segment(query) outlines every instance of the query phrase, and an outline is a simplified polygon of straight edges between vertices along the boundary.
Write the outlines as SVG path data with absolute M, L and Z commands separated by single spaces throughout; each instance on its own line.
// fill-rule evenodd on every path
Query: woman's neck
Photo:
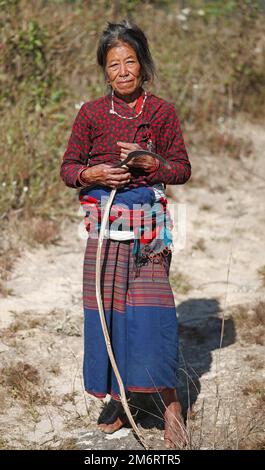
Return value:
M 142 93 L 142 88 L 139 88 L 132 93 L 128 95 L 121 95 L 115 91 L 115 95 L 120 99 L 121 99 L 125 102 L 132 108 L 136 105 L 137 100 Z

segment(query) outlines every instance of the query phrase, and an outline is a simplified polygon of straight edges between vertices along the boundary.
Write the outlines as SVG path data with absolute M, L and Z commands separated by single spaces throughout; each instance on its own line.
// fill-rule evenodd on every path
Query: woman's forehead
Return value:
M 131 56 L 136 57 L 136 53 L 133 47 L 127 43 L 126 43 L 122 41 L 118 41 L 111 49 L 110 48 L 107 54 L 107 60 L 111 60 L 115 57 L 120 57 Z

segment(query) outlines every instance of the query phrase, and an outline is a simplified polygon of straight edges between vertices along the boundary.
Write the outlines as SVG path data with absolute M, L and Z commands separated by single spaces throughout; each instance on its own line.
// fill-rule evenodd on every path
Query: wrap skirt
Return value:
M 173 294 L 169 281 L 169 272 L 172 253 L 165 257 L 163 263 L 149 262 L 141 267 L 136 277 L 134 269 L 133 240 L 119 241 L 104 238 L 101 261 L 101 290 L 105 314 L 115 358 L 127 393 L 132 392 L 154 393 L 165 388 L 176 388 L 177 382 L 178 360 L 178 329 L 176 311 Z M 118 400 L 119 396 L 119 389 L 108 356 L 100 321 L 96 298 L 95 281 L 96 254 L 98 240 L 88 238 L 84 257 L 83 278 L 84 332 L 84 356 L 83 369 L 85 390 L 90 394 L 103 399 L 108 393 Z

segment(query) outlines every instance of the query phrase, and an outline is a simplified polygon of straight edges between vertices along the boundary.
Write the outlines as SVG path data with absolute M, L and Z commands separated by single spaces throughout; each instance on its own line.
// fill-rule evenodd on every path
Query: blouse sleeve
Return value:
M 67 186 L 75 188 L 82 186 L 82 181 L 80 178 L 82 171 L 87 168 L 87 164 L 90 150 L 91 150 L 91 124 L 85 111 L 85 105 L 83 105 L 79 111 L 76 117 L 72 128 L 72 132 L 68 142 L 67 148 L 64 154 L 60 170 L 60 176 L 66 185 Z
M 165 184 L 169 184 L 173 185 L 178 184 L 183 184 L 190 178 L 191 172 L 191 166 L 185 146 L 180 126 L 180 123 L 175 109 L 173 105 L 169 105 L 167 110 L 163 116 L 157 143 L 157 153 L 170 163 L 170 167 L 169 168 L 160 162 L 158 169 L 149 174 L 146 179 L 149 184 L 153 184 L 161 182 Z

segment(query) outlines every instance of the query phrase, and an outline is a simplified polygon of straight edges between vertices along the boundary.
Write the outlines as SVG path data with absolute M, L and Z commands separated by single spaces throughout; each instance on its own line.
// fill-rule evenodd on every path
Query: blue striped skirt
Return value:
M 140 268 L 139 276 L 135 277 L 133 266 L 133 240 L 123 241 L 117 241 L 107 239 L 103 240 L 102 258 L 102 292 L 104 309 L 115 357 L 126 391 L 150 393 L 158 391 L 164 388 L 176 388 L 177 382 L 178 356 L 178 335 L 176 311 L 173 294 L 168 278 L 171 259 L 171 253 L 165 257 L 162 264 L 149 262 Z M 119 388 L 109 360 L 100 321 L 96 298 L 95 283 L 95 271 L 97 246 L 98 240 L 88 238 L 84 259 L 83 282 L 84 326 L 84 364 L 83 369 L 85 390 L 92 395 L 102 398 L 110 394 L 116 399 L 119 395 Z

